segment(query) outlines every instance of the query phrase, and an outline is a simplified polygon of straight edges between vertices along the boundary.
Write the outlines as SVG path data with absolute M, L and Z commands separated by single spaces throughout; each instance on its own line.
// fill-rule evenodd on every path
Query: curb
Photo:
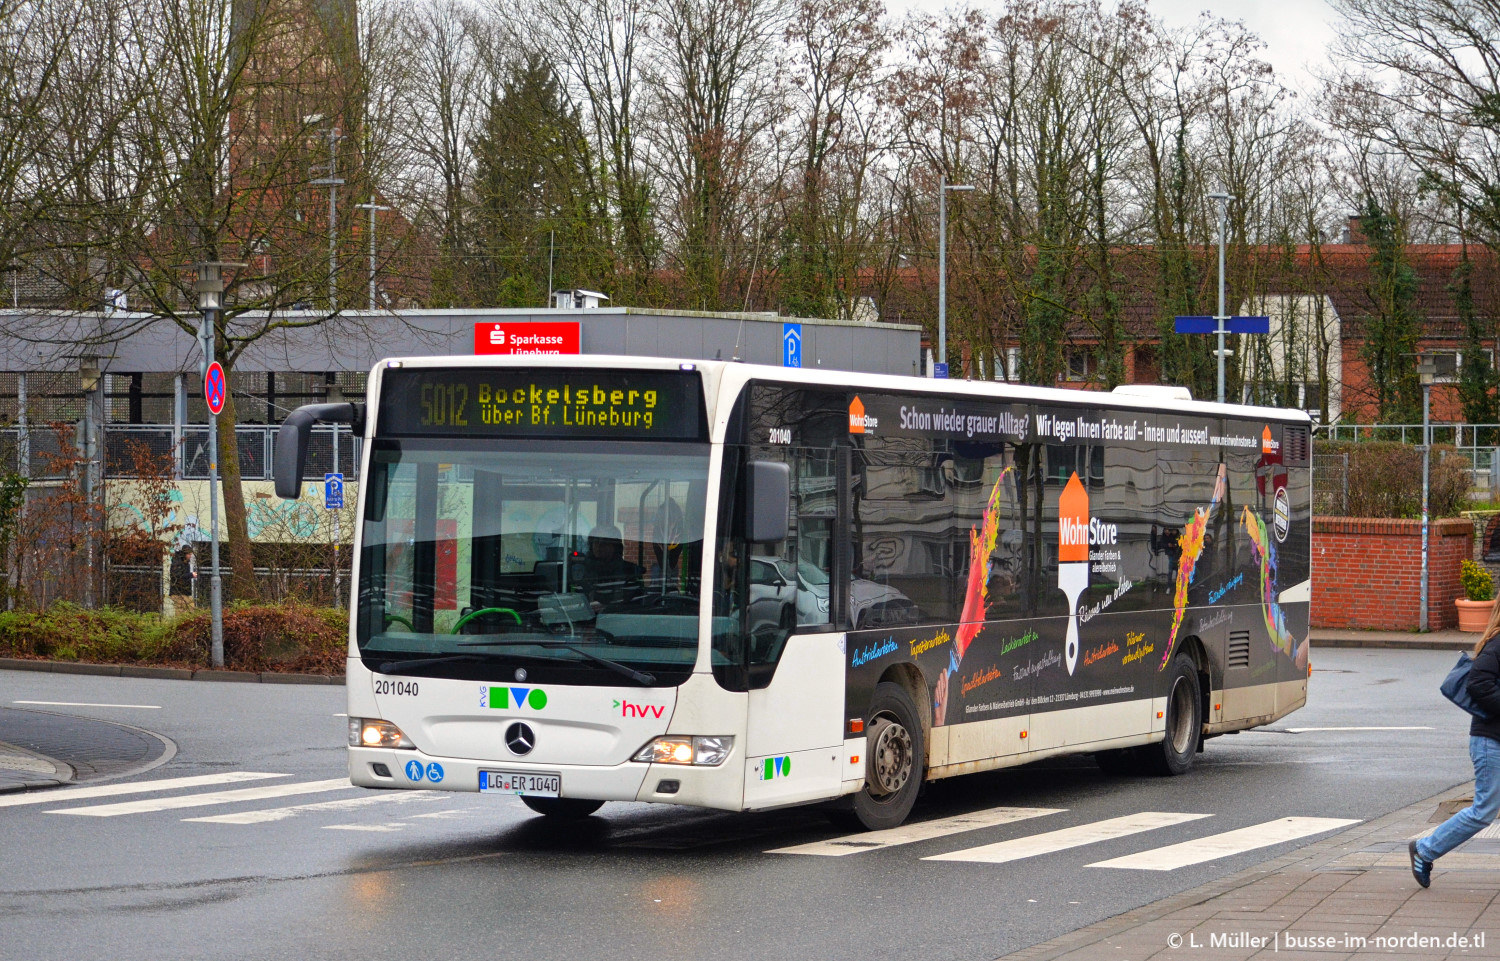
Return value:
M 1470 650 L 1474 644 L 1472 640 L 1436 638 L 1426 638 L 1420 635 L 1414 635 L 1412 640 L 1376 638 L 1366 639 L 1347 637 L 1324 639 L 1314 639 L 1310 646 L 1312 650 L 1335 648 L 1365 648 L 1452 651 Z
M 252 683 L 285 684 L 341 685 L 346 682 L 343 676 L 280 673 L 276 672 L 250 672 L 204 669 L 199 670 L 142 666 L 47 661 L 16 658 L 0 658 L 0 670 L 17 670 L 82 675 Z

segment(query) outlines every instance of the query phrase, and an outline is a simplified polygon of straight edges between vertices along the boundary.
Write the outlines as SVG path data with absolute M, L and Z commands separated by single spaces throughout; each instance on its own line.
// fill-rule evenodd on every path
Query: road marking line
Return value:
M 341 811 L 383 802 L 393 802 L 400 803 L 413 800 L 436 800 L 443 796 L 443 792 L 425 791 L 388 792 L 358 797 L 275 808 L 182 819 L 186 822 L 220 823 L 245 825 L 267 823 L 286 819 L 301 813 L 317 813 L 327 811 Z
M 58 706 L 81 707 L 110 708 L 150 709 L 161 709 L 160 705 L 108 703 L 76 702 L 62 702 L 31 700 L 17 700 L 10 703 L 40 706 Z
M 999 864 L 1059 851 L 1213 816 L 1208 814 L 1165 812 L 1140 812 L 1135 814 L 1083 824 L 1073 827 L 924 858 L 933 861 L 960 861 Z
M 121 783 L 53 791 L 38 791 L 0 796 L 0 807 L 41 804 L 51 804 L 102 797 L 151 792 L 271 778 L 283 778 L 291 775 L 254 772 L 227 772 L 217 774 Z
M 352 787 L 346 777 L 335 779 L 198 794 L 69 809 L 51 810 L 44 813 L 99 817 L 107 817 L 257 800 L 311 793 L 318 793 Z
M 1322 732 L 1326 731 L 1337 732 L 1360 731 L 1430 731 L 1435 729 L 1429 726 L 1393 726 L 1389 727 L 1373 726 L 1348 726 L 1342 727 L 1336 726 L 1334 727 L 1307 727 L 1285 728 L 1284 730 L 1289 733 Z
M 771 850 L 766 853 L 830 856 L 844 856 L 932 839 L 949 835 L 1062 812 L 1066 809 L 999 807 L 970 814 L 905 825 L 891 829 L 852 835 Z
M 353 824 L 325 825 L 322 829 L 385 833 L 396 832 L 404 829 L 406 825 L 402 823 L 391 823 L 383 825 L 365 824 Z
M 1122 857 L 1094 863 L 1087 866 L 1165 871 L 1214 860 L 1360 823 L 1358 819 L 1288 817 L 1195 840 L 1145 851 Z

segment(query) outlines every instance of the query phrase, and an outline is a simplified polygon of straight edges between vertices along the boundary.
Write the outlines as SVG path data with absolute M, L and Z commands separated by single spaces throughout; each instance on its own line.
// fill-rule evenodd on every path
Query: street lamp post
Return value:
M 1209 199 L 1216 201 L 1219 207 L 1218 228 L 1218 309 L 1215 317 L 1217 338 L 1217 398 L 1219 403 L 1225 403 L 1225 342 L 1226 330 L 1225 325 L 1227 318 L 1225 304 L 1226 297 L 1225 282 L 1225 233 L 1228 204 L 1237 198 L 1221 190 L 1209 195 Z
M 938 329 L 938 353 L 933 372 L 935 376 L 937 370 L 936 363 L 947 364 L 946 342 L 946 196 L 948 191 L 974 191 L 973 185 L 948 184 L 944 173 L 940 178 L 940 225 L 939 248 L 939 306 Z
M 337 188 L 346 182 L 337 175 L 337 143 L 343 137 L 338 126 L 331 126 L 329 130 L 329 153 L 328 176 L 312 180 L 311 184 L 315 186 L 327 186 L 329 190 L 329 282 L 330 312 L 336 313 L 338 309 L 337 290 L 337 235 L 336 208 Z M 313 115 L 307 122 L 320 122 L 323 118 L 319 115 Z
M 376 275 L 376 212 L 391 210 L 390 206 L 377 204 L 373 195 L 370 202 L 356 205 L 356 209 L 369 210 L 368 280 L 368 309 L 373 312 L 377 305 L 375 273 Z
M 222 592 L 220 568 L 220 546 L 218 528 L 217 416 L 210 411 L 208 416 L 209 430 L 209 487 L 211 542 L 211 664 L 216 668 L 224 667 L 224 653 L 222 619 Z M 216 331 L 215 317 L 222 309 L 223 280 L 221 268 L 245 266 L 237 263 L 206 261 L 195 265 L 197 276 L 195 288 L 203 318 L 200 333 L 202 355 L 200 377 L 206 378 L 209 366 L 214 362 Z M 226 381 L 226 397 L 230 386 Z
M 1437 366 L 1432 354 L 1418 354 L 1417 370 L 1422 389 L 1423 402 L 1422 468 L 1421 526 L 1421 556 L 1419 630 L 1424 632 L 1429 629 L 1428 603 L 1429 593 L 1429 493 L 1431 437 L 1430 432 L 1430 390 L 1436 378 Z

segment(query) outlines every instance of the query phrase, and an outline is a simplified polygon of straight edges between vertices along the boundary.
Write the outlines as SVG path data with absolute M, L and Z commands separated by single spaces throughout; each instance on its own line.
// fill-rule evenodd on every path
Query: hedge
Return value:
M 0 611 L 0 656 L 113 664 L 133 664 L 200 669 L 211 667 L 211 615 L 202 609 L 167 617 L 112 608 L 92 610 L 61 602 L 44 611 Z M 348 618 L 347 611 L 294 604 L 271 606 L 232 605 L 223 612 L 225 670 L 341 675 L 345 670 Z

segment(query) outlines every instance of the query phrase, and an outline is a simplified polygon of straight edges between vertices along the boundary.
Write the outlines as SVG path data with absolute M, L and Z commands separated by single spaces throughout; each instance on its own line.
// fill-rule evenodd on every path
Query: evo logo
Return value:
M 757 767 L 757 780 L 769 781 L 781 777 L 789 777 L 791 769 L 790 756 L 767 757 Z
M 539 711 L 545 708 L 548 702 L 547 695 L 541 689 L 520 687 L 483 686 L 480 692 L 480 707 L 501 710 L 528 708 L 534 711 Z
M 633 704 L 627 701 L 613 700 L 613 707 L 620 709 L 621 717 L 649 718 L 661 718 L 664 711 L 664 705 Z

